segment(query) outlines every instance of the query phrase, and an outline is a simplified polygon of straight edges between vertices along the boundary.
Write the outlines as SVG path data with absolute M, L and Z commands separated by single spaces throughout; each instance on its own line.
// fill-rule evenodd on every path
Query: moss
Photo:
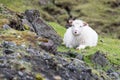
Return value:
M 26 24 L 23 25 L 25 30 L 30 30 L 30 26 Z
M 37 73 L 35 76 L 36 80 L 45 80 L 40 73 Z
M 53 21 L 56 22 L 54 21 L 58 22 L 52 17 L 54 16 L 52 16 L 48 13 L 41 10 L 40 9 L 40 13 L 41 17 L 48 21 Z
M 67 24 L 66 23 L 65 19 L 66 21 L 69 16 L 65 14 L 61 14 L 63 15 L 60 15 L 57 17 L 56 18 L 59 24 L 63 25 Z
M 9 24 L 9 20 L 4 18 L 1 18 L 0 21 L 0 30 L 4 24 Z
M 12 29 L 8 30 L 2 30 L 1 28 L 0 34 L 1 34 L 0 38 L 1 42 L 3 40 L 15 42 L 17 45 L 21 45 L 24 41 L 25 44 L 30 44 L 31 42 L 31 45 L 35 45 L 36 44 L 36 40 L 38 40 L 34 37 L 36 37 L 36 34 L 32 32 L 28 31 L 21 31 L 23 32 Z
M 68 6 L 69 4 L 69 6 L 77 4 L 76 1 L 68 0 L 70 1 L 66 0 L 55 0 L 55 4 L 58 4 L 64 6 Z

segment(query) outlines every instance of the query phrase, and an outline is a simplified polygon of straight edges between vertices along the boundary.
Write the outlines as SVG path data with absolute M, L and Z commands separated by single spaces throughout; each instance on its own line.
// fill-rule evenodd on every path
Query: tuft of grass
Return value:
M 36 38 L 36 34 L 32 32 L 25 30 L 27 31 L 21 31 L 23 32 L 19 31 L 13 29 L 7 30 L 0 29 L 0 41 L 4 41 L 2 40 L 6 41 L 10 41 L 14 42 L 18 45 L 20 45 L 24 43 L 26 44 L 30 44 L 31 42 L 31 45 L 35 45 L 37 39 Z

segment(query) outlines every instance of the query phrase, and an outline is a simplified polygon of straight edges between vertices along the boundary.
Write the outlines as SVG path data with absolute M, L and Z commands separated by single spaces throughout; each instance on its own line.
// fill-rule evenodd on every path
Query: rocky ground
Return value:
M 119 65 L 116 67 L 112 66 L 112 65 L 106 57 L 101 51 L 98 51 L 89 58 L 93 61 L 93 63 L 94 67 L 89 66 L 84 60 L 84 55 L 77 53 L 69 51 L 67 52 L 61 52 L 57 51 L 57 46 L 61 44 L 62 40 L 62 39 L 51 26 L 50 26 L 42 19 L 41 18 L 39 14 L 39 11 L 35 10 L 27 10 L 23 13 L 17 13 L 10 10 L 3 6 L 0 6 L 0 12 L 1 18 L 0 23 L 0 79 L 3 80 L 54 80 L 119 80 L 120 78 L 120 73 L 118 69 L 120 68 Z M 98 67 L 104 67 L 107 65 L 111 66 L 110 70 L 104 71 L 106 70 L 102 70 Z

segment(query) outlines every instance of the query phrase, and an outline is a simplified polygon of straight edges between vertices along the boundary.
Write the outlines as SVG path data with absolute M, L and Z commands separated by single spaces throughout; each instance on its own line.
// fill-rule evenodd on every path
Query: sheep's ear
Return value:
M 89 25 L 85 22 L 84 21 L 83 26 L 86 26 Z
M 69 20 L 68 23 L 71 24 L 73 23 L 73 20 Z

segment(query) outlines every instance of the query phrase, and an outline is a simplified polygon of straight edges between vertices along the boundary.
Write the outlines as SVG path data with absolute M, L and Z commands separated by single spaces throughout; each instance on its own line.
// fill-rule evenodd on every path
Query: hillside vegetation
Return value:
M 22 66 L 26 65 L 25 66 L 27 72 L 31 71 L 32 72 L 31 68 L 32 66 L 36 69 L 35 73 L 34 71 L 36 80 L 44 80 L 40 73 L 38 72 L 41 72 L 42 68 L 46 69 L 46 67 L 48 68 L 48 72 L 55 73 L 54 71 L 60 70 L 56 68 L 60 68 L 61 72 L 59 72 L 59 75 L 62 71 L 62 68 L 69 69 L 60 65 L 62 65 L 62 58 L 64 64 L 65 62 L 69 64 L 76 59 L 76 54 L 79 54 L 83 56 L 83 62 L 92 69 L 92 73 L 93 73 L 97 74 L 100 78 L 102 74 L 104 80 L 116 80 L 113 78 L 110 79 L 107 74 L 110 70 L 110 73 L 114 72 L 118 73 L 117 79 L 119 80 L 120 78 L 120 26 L 120 1 L 118 0 L 99 0 L 101 1 L 95 0 L 0 0 L 0 52 L 0 57 L 4 57 L 4 54 L 2 54 L 7 48 L 3 46 L 4 41 L 11 41 L 17 45 L 18 47 L 13 50 L 13 54 L 15 52 L 17 56 L 16 60 L 21 62 Z M 29 25 L 23 25 L 24 29 L 20 31 L 16 30 L 15 29 L 20 29 L 19 28 L 14 28 L 16 25 L 21 27 L 20 25 L 18 16 L 23 18 L 23 13 L 28 9 L 35 9 L 39 10 L 40 14 L 40 15 L 45 22 L 49 25 L 53 27 L 57 34 L 63 38 L 65 33 L 66 29 L 64 26 L 66 23 L 66 19 L 70 17 L 71 16 L 76 17 L 85 21 L 94 29 L 96 30 L 99 35 L 98 45 L 95 47 L 87 47 L 84 49 L 79 50 L 66 48 L 63 44 L 57 47 L 57 52 L 59 53 L 60 52 L 61 54 L 57 54 L 55 55 L 41 49 L 38 45 L 41 40 L 39 40 L 38 35 L 35 33 L 30 31 Z M 96 53 L 101 54 L 102 54 L 105 59 L 107 59 L 106 63 L 102 66 L 98 64 L 94 63 L 93 58 Z M 15 26 L 13 26 L 14 29 L 5 30 L 3 27 L 4 24 L 9 24 L 11 23 L 9 22 L 13 20 L 18 21 Z M 16 68 L 16 63 L 15 63 L 11 61 L 12 70 L 13 69 L 18 70 L 19 67 Z M 51 75 L 48 75 L 47 71 L 43 71 L 43 73 L 47 74 L 47 77 L 50 77 L 51 79 L 52 80 Z M 33 51 L 27 52 L 28 51 L 30 47 Z M 46 61 L 48 58 L 49 60 L 50 58 L 50 63 Z M 55 69 L 51 68 L 50 69 L 47 67 L 55 67 Z M 22 62 L 21 61 L 25 61 L 27 62 L 22 64 Z M 37 54 L 40 50 L 42 52 L 38 54 Z M 47 59 L 43 61 L 42 59 L 46 58 Z M 68 55 L 67 53 L 74 53 Z M 67 54 L 62 54 L 63 53 L 61 52 L 65 53 Z M 44 61 L 45 61 L 47 62 L 45 64 Z M 73 75 L 75 76 L 74 73 L 73 71 Z M 59 76 L 56 77 L 59 79 Z M 20 53 L 20 55 L 17 54 L 18 53 Z M 30 56 L 34 56 L 33 58 Z M 33 48 L 31 48 L 32 45 Z M 41 59 L 40 56 L 42 57 Z M 101 60 L 101 55 L 100 58 Z
M 119 33 L 120 35 L 120 1 L 118 0 L 99 0 L 101 1 L 93 0 L 60 0 L 27 0 L 8 0 L 0 0 L 0 3 L 4 4 L 6 6 L 10 9 L 17 12 L 23 12 L 27 9 L 38 9 L 40 11 L 41 17 L 48 21 L 52 21 L 57 22 L 64 26 L 66 22 L 66 19 L 71 16 L 79 18 L 89 23 L 89 25 L 95 29 L 100 35 L 108 35 L 113 37 L 114 38 L 118 38 L 120 37 Z

